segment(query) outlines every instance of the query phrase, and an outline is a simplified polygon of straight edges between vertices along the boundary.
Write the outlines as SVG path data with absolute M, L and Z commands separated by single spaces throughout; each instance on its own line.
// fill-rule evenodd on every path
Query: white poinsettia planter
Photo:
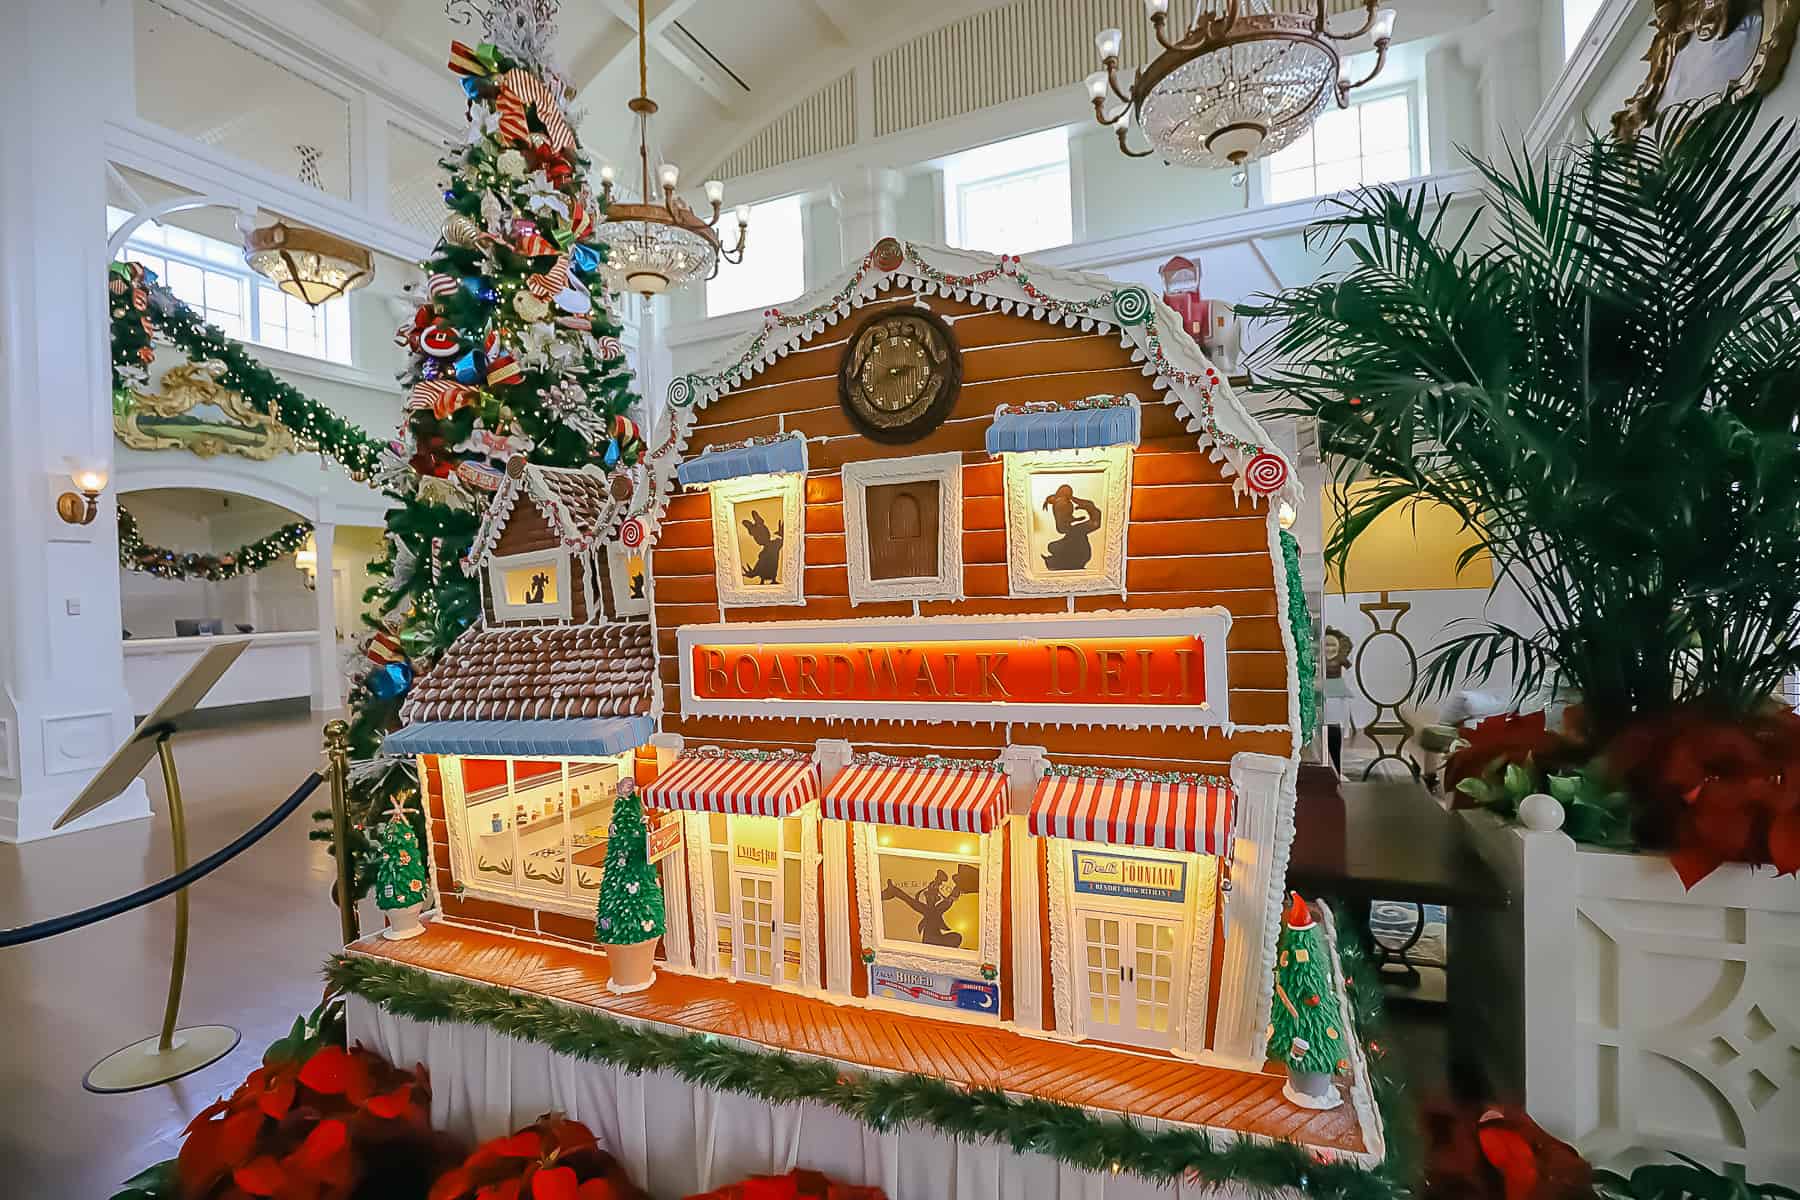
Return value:
M 1561 832 L 1532 832 L 1479 811 L 1460 815 L 1469 840 L 1508 884 L 1512 907 L 1488 914 L 1459 909 L 1451 921 L 1464 1014 L 1493 1045 L 1496 1065 L 1523 1062 L 1522 1084 L 1531 1117 L 1599 1165 L 1630 1166 L 1674 1150 L 1714 1164 L 1742 1164 L 1750 1180 L 1800 1184 L 1800 880 L 1765 869 L 1723 866 L 1688 892 L 1664 856 L 1582 848 Z

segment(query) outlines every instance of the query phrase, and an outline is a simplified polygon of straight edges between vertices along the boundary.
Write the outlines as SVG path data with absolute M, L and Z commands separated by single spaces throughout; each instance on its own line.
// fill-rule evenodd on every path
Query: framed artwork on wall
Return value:
M 630 550 L 615 542 L 607 546 L 607 563 L 615 617 L 647 615 L 650 609 L 648 590 L 649 575 L 645 548 L 641 546 Z
M 1010 591 L 1014 594 L 1037 595 L 1122 593 L 1124 589 L 1125 549 L 1131 448 L 1125 444 L 1090 449 L 1004 454 Z
M 960 453 L 954 452 L 909 458 L 848 463 L 842 468 L 850 598 L 853 603 L 900 599 L 957 599 L 962 597 L 962 463 Z
M 794 475 L 754 476 L 714 484 L 711 489 L 716 579 L 721 603 L 726 606 L 798 605 L 803 599 L 803 476 Z

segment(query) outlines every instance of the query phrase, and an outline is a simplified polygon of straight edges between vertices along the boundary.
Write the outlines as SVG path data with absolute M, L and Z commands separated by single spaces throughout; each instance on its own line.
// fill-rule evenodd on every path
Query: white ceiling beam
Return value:
M 704 92 L 723 110 L 730 111 L 741 104 L 745 90 L 715 63 L 703 55 L 693 54 L 676 44 L 667 36 L 674 23 L 697 5 L 698 0 L 649 0 L 646 4 L 646 39 L 651 49 Z M 634 52 L 637 17 L 635 5 L 629 0 L 602 0 L 603 7 L 622 23 L 633 37 L 602 65 L 595 78 Z
M 852 47 L 858 42 L 857 29 L 866 26 L 867 22 L 858 22 L 851 10 L 849 0 L 807 0 L 807 5 L 816 15 L 820 22 L 842 47 Z

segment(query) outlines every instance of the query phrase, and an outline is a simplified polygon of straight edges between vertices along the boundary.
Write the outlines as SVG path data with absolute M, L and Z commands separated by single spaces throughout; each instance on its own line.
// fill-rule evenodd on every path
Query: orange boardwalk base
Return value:
M 654 985 L 640 993 L 618 997 L 608 990 L 605 958 L 576 948 L 526 941 L 439 920 L 430 923 L 424 935 L 404 942 L 368 937 L 349 948 L 351 953 L 601 1010 L 628 1020 L 721 1035 L 853 1066 L 927 1075 L 968 1085 L 991 1086 L 1096 1110 L 1294 1141 L 1312 1147 L 1361 1155 L 1373 1140 L 1361 1126 L 1353 1103 L 1322 1112 L 1297 1108 L 1281 1096 L 1285 1076 L 1199 1064 L 1171 1057 L 1104 1046 L 1045 1040 L 1002 1029 L 838 1004 L 754 985 L 659 971 Z

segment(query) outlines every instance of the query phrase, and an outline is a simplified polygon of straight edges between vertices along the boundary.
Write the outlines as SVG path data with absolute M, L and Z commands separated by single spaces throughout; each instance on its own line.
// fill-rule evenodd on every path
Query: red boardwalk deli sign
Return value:
M 1221 608 L 993 618 L 873 619 L 868 621 L 733 623 L 681 627 L 678 633 L 683 710 L 691 714 L 1176 727 L 1224 726 L 1228 723 L 1224 641 L 1231 617 Z

